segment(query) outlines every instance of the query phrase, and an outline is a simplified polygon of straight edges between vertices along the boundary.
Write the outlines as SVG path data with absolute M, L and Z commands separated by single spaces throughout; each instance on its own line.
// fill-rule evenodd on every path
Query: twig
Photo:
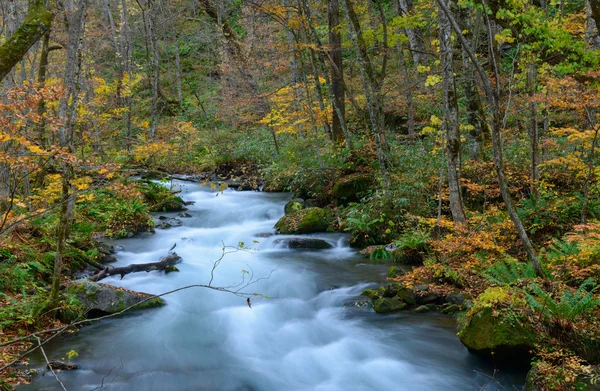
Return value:
M 42 343 L 39 337 L 35 336 L 38 342 L 38 347 L 41 351 L 43 355 L 49 369 L 54 376 L 56 380 L 61 386 L 64 391 L 68 391 L 64 385 L 59 378 L 57 374 L 50 363 L 46 354 L 45 351 L 42 346 Z

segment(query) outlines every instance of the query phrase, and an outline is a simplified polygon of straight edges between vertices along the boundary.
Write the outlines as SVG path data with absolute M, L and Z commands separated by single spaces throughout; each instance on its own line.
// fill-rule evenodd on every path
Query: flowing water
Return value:
M 214 272 L 213 286 L 234 286 L 253 275 L 255 283 L 244 290 L 266 296 L 252 298 L 252 309 L 241 296 L 199 288 L 184 290 L 165 297 L 166 305 L 160 308 L 140 311 L 92 325 L 48 345 L 46 351 L 51 358 L 63 358 L 69 350 L 76 350 L 81 370 L 59 373 L 68 390 L 251 390 L 255 391 L 304 390 L 520 390 L 525 374 L 516 372 L 498 373 L 492 378 L 494 368 L 466 350 L 457 339 L 455 321 L 450 317 L 437 314 L 415 314 L 407 311 L 392 315 L 376 315 L 359 294 L 366 288 L 384 281 L 389 265 L 374 264 L 355 254 L 341 234 L 313 235 L 334 245 L 331 250 L 306 251 L 278 248 L 272 243 L 281 236 L 259 237 L 273 232 L 273 225 L 282 214 L 288 194 L 226 191 L 220 194 L 194 183 L 181 183 L 184 199 L 196 202 L 188 208 L 192 218 L 182 218 L 183 226 L 116 242 L 124 248 L 118 253 L 116 266 L 157 261 L 176 242 L 176 251 L 183 259 L 179 273 L 133 273 L 121 279 L 109 277 L 102 282 L 156 294 L 187 285 L 209 283 L 213 261 L 221 257 L 223 244 L 234 246 L 241 242 L 254 249 L 227 254 Z M 19 390 L 61 390 L 60 386 L 47 371 Z M 32 358 L 32 367 L 43 367 L 43 359 L 39 353 Z

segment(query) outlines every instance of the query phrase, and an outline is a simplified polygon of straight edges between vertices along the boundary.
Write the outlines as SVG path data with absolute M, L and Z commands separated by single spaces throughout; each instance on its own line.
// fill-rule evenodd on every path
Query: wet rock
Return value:
M 305 199 L 304 206 L 305 208 L 309 208 L 318 207 L 319 205 L 318 201 L 315 199 L 307 199 L 306 201 Z
M 285 205 L 284 209 L 285 215 L 288 215 L 304 208 L 304 200 L 301 198 L 296 198 L 291 200 Z
M 401 300 L 397 298 L 390 298 L 384 297 L 373 301 L 373 305 L 375 312 L 380 313 L 387 313 L 396 312 L 405 309 L 407 306 L 407 304 Z
M 416 285 L 415 288 L 416 291 L 428 291 L 429 289 L 429 285 L 425 284 L 419 284 L 421 285 Z
M 402 299 L 405 303 L 409 305 L 413 305 L 416 303 L 416 299 L 414 293 L 411 289 L 401 286 L 400 286 L 397 291 L 397 297 Z
M 465 301 L 466 299 L 464 295 L 462 294 L 451 293 L 446 296 L 446 302 L 452 304 L 461 306 Z
M 430 312 L 431 310 L 428 306 L 424 305 L 420 305 L 422 306 L 418 306 L 414 311 L 414 312 L 419 313 L 423 313 Z
M 329 249 L 333 247 L 333 246 L 324 240 L 320 239 L 312 238 L 289 238 L 285 239 L 278 239 L 273 242 L 273 246 L 283 246 L 292 249 L 303 249 L 312 250 Z
M 452 315 L 450 314 L 454 314 L 460 311 L 460 309 L 458 305 L 454 304 L 451 304 L 446 306 L 442 309 L 442 313 Z
M 475 313 L 470 313 L 467 318 L 467 322 L 459 334 L 461 342 L 471 351 L 478 354 L 488 356 L 493 355 L 496 360 L 514 360 L 515 357 L 523 358 L 525 363 L 529 357 L 529 353 L 536 341 L 536 334 L 533 329 L 525 319 L 516 319 L 509 314 L 503 311 L 495 312 L 489 307 L 484 307 Z
M 379 299 L 381 295 L 381 293 L 379 290 L 369 289 L 364 290 L 361 295 L 364 296 L 368 297 L 373 300 Z
M 117 288 L 106 284 L 98 283 L 87 280 L 80 280 L 71 284 L 68 288 L 69 293 L 75 295 L 82 305 L 82 309 L 88 310 L 88 317 L 95 317 L 118 312 L 135 304 L 142 303 L 135 307 L 135 309 L 154 307 L 165 304 L 163 300 L 159 298 L 155 298 L 145 301 L 150 295 L 142 293 L 129 291 Z
M 274 233 L 269 232 L 265 232 L 263 233 L 259 233 L 254 235 L 255 237 L 262 238 L 267 238 L 275 235 L 274 234 Z
M 192 216 L 192 215 L 184 211 L 183 211 L 179 213 L 178 212 L 178 216 L 182 218 L 191 218 Z
M 48 369 L 53 368 L 51 369 L 58 370 L 76 370 L 80 368 L 78 364 L 69 361 L 51 360 L 50 360 L 48 365 L 47 366 Z
M 320 208 L 309 208 L 296 211 L 288 215 L 284 216 L 274 225 L 280 234 L 303 234 L 321 232 L 325 232 L 328 228 L 331 217 L 331 212 L 328 210 Z
M 439 293 L 435 292 L 427 292 L 423 294 L 419 294 L 415 295 L 415 301 L 417 305 L 432 304 L 441 304 L 443 300 L 443 296 Z
M 167 229 L 169 228 L 182 226 L 183 222 L 180 220 L 176 218 L 166 218 L 168 219 L 164 219 L 155 227 L 158 229 Z M 161 220 L 160 218 L 159 216 L 159 220 Z M 160 216 L 163 217 L 165 216 Z

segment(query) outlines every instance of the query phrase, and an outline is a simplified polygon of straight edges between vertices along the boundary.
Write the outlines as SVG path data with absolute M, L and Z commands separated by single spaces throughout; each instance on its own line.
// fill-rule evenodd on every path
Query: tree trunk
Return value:
M 486 121 L 486 116 L 475 80 L 475 75 L 473 65 L 466 54 L 465 49 L 461 47 L 462 60 L 464 68 L 464 72 L 462 80 L 465 93 L 467 116 L 467 122 L 472 128 L 468 134 L 470 158 L 473 160 L 477 160 L 481 159 L 483 151 L 483 144 L 484 134 L 489 133 Z M 465 36 L 472 44 L 474 35 L 472 31 L 473 27 L 469 8 L 465 8 L 460 10 L 458 17 L 458 21 L 462 30 L 467 32 Z M 472 48 L 475 45 L 471 44 Z
M 450 209 L 455 222 L 462 223 L 466 221 L 461 191 L 460 178 L 460 136 L 459 127 L 458 104 L 455 87 L 453 64 L 453 54 L 451 42 L 452 30 L 448 19 L 442 10 L 438 11 L 439 21 L 439 29 L 440 51 L 443 82 L 444 111 L 446 134 L 446 140 L 448 159 L 448 177 Z M 447 6 L 450 0 L 443 0 Z
M 528 66 L 527 81 L 530 101 L 529 104 L 529 133 L 531 150 L 530 155 L 530 170 L 531 194 L 535 197 L 537 197 L 537 187 L 539 180 L 539 133 L 537 113 L 537 104 L 534 102 L 536 91 L 535 81 L 536 77 L 536 71 L 535 66 L 533 63 Z
M 331 80 L 333 96 L 332 98 L 335 102 L 332 115 L 333 119 L 332 124 L 332 138 L 334 145 L 339 146 L 344 142 L 344 135 L 341 122 L 340 117 L 345 117 L 345 99 L 344 84 L 343 65 L 341 39 L 339 13 L 339 0 L 328 0 L 328 20 L 329 34 L 330 56 L 331 60 L 330 65 Z M 336 110 L 339 110 L 340 116 L 337 115 Z
M 51 22 L 53 18 L 53 14 L 47 9 L 45 0 L 32 0 L 25 20 L 19 27 L 0 47 L 0 82 L 6 77 L 12 69 L 25 55 L 31 46 L 33 46 L 50 28 Z
M 349 26 L 350 34 L 356 53 L 359 65 L 370 121 L 371 128 L 375 139 L 381 179 L 383 189 L 387 190 L 389 186 L 387 167 L 387 161 L 385 156 L 384 147 L 385 140 L 382 136 L 382 131 L 379 126 L 377 101 L 373 96 L 372 86 L 370 84 L 368 73 L 373 74 L 372 64 L 364 59 L 363 52 L 366 52 L 362 38 L 358 35 L 359 27 L 357 29 L 356 25 L 358 21 L 354 12 L 350 11 L 352 6 L 348 0 L 342 0 L 343 10 Z
M 133 264 L 123 267 L 107 268 L 90 277 L 89 280 L 97 282 L 107 277 L 112 276 L 120 275 L 121 279 L 126 275 L 135 272 L 139 272 L 143 271 L 147 272 L 154 271 L 162 271 L 166 270 L 170 267 L 181 262 L 182 258 L 175 253 L 172 253 L 157 262 L 140 264 Z

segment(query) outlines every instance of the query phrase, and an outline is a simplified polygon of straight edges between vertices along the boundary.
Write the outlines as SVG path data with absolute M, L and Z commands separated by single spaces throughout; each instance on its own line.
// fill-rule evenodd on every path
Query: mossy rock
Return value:
M 408 306 L 405 302 L 400 299 L 395 297 L 391 298 L 383 297 L 378 299 L 374 300 L 373 304 L 375 312 L 380 313 L 387 313 L 396 312 L 404 309 Z
M 119 288 L 86 280 L 81 281 L 77 281 L 71 284 L 68 289 L 68 293 L 75 295 L 84 308 L 88 309 L 88 314 L 92 313 L 91 317 L 116 313 L 134 305 L 140 303 L 131 309 L 151 308 L 163 305 L 164 301 L 160 298 L 154 298 L 146 300 L 150 295 L 141 293 L 123 290 Z
M 283 217 L 274 225 L 280 234 L 305 234 L 319 232 L 325 232 L 329 225 L 331 217 L 331 212 L 325 209 L 319 208 L 309 208 L 296 211 Z
M 153 212 L 171 212 L 184 210 L 184 202 L 182 198 L 173 194 L 168 188 L 159 184 L 152 182 L 140 182 L 138 188 L 143 195 L 146 202 L 149 206 L 149 210 Z
M 359 174 L 352 174 L 342 178 L 337 182 L 334 185 L 332 189 L 332 197 L 340 203 L 345 204 L 351 202 L 356 202 L 360 200 L 359 195 L 369 189 L 373 185 L 373 181 L 371 177 Z
M 292 213 L 300 210 L 304 208 L 304 200 L 300 198 L 290 200 L 285 206 L 284 209 L 285 215 L 288 215 Z
M 367 289 L 360 294 L 363 296 L 365 296 L 371 299 L 372 300 L 376 300 L 380 298 L 381 294 L 382 293 L 378 290 L 371 289 Z
M 531 326 L 526 320 L 507 310 L 498 311 L 495 315 L 491 307 L 483 307 L 474 313 L 470 313 L 464 327 L 459 334 L 461 342 L 471 351 L 478 354 L 488 356 L 492 355 L 497 359 L 505 359 L 512 360 L 517 357 L 522 358 L 525 364 L 529 358 L 529 353 L 536 341 L 536 334 Z

